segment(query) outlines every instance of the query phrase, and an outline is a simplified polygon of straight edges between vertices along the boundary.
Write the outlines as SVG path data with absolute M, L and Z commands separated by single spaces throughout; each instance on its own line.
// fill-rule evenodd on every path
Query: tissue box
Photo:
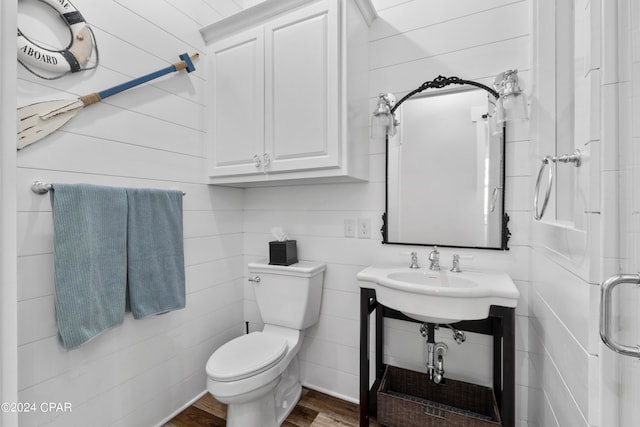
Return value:
M 283 241 L 269 241 L 269 265 L 283 265 L 287 266 L 298 262 L 296 240 L 287 240 Z

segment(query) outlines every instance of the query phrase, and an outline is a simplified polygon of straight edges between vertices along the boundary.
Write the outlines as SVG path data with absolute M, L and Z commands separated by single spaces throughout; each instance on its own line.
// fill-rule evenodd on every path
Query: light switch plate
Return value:
M 344 237 L 347 237 L 352 238 L 356 237 L 356 221 L 353 219 L 345 219 L 344 222 Z
M 368 218 L 359 218 L 358 221 L 358 231 L 357 229 L 358 238 L 365 238 L 367 239 L 371 237 L 371 220 Z

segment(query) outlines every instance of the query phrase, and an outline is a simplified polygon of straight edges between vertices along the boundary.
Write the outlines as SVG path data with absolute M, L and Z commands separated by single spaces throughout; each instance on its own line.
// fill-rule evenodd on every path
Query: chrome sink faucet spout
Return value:
M 440 269 L 439 261 L 440 257 L 440 254 L 436 245 L 434 248 L 430 253 L 428 259 L 430 263 L 429 269 L 433 271 L 439 271 Z

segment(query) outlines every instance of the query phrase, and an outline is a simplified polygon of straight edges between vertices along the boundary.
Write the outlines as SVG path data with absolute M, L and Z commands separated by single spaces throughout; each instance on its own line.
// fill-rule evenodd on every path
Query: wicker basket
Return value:
M 447 379 L 445 384 L 436 385 L 429 382 L 426 374 L 407 370 L 387 365 L 377 396 L 377 421 L 384 426 L 395 427 L 489 427 L 502 426 L 495 398 L 491 388 L 485 387 L 451 379 Z

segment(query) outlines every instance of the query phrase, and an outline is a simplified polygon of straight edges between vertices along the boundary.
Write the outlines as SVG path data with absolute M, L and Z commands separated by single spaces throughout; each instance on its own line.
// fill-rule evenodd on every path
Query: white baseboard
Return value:
M 337 393 L 334 391 L 323 388 L 306 382 L 302 382 L 303 387 L 317 391 L 334 397 L 338 398 L 342 400 L 356 404 L 359 404 L 359 400 L 348 396 Z
M 204 390 L 175 411 L 154 427 L 161 427 L 172 419 L 180 413 L 189 407 L 197 401 L 203 396 L 207 393 L 207 390 Z
M 356 404 L 359 404 L 358 400 L 345 395 L 340 394 L 328 389 L 304 382 L 302 382 L 303 387 L 323 393 L 340 399 L 346 401 Z M 158 424 L 153 427 L 161 427 L 169 421 L 187 408 L 192 405 L 208 392 L 204 390 L 171 414 Z

